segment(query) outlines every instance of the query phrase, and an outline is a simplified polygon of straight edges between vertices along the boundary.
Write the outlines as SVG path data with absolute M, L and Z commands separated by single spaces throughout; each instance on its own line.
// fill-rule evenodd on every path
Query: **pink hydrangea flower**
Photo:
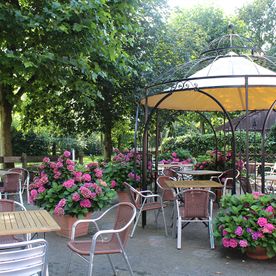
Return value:
M 63 186 L 67 188 L 72 188 L 73 187 L 75 183 L 74 184 L 74 179 L 70 179 L 66 181 L 63 183 Z
M 50 168 L 53 169 L 57 168 L 56 163 L 54 162 L 50 162 Z
M 230 239 L 229 243 L 229 247 L 234 248 L 236 248 L 238 245 L 238 243 L 236 239 Z
M 269 205 L 271 206 L 269 206 L 264 210 L 267 212 L 272 212 L 273 214 L 274 210 L 273 206 Z
M 102 178 L 103 177 L 103 173 L 101 169 L 96 168 L 94 171 L 95 172 L 95 176 L 98 178 Z
M 91 180 L 91 176 L 88 174 L 83 174 L 82 179 L 83 180 L 86 182 L 90 182 Z
M 42 186 L 40 187 L 39 187 L 37 191 L 39 192 L 37 193 L 43 193 L 46 189 Z
M 30 195 L 33 200 L 35 200 L 37 197 L 38 193 L 36 189 L 34 189 L 30 191 Z
M 262 217 L 260 217 L 257 222 L 258 225 L 262 227 L 264 227 L 268 222 L 266 218 Z
M 258 199 L 259 197 L 263 195 L 261 192 L 252 192 L 253 197 L 254 199 Z
M 64 157 L 69 158 L 71 155 L 70 151 L 64 151 L 64 154 L 63 152 Z
M 75 162 L 69 159 L 67 159 L 66 162 L 67 165 L 75 165 Z
M 72 165 L 68 165 L 67 168 L 69 171 L 74 171 L 74 166 Z
M 227 231 L 223 229 L 222 234 L 224 236 L 225 236 L 229 233 Z
M 48 176 L 45 174 L 41 177 L 40 182 L 43 184 L 47 184 L 48 182 Z
M 112 180 L 111 183 L 111 188 L 115 188 L 117 185 L 116 181 L 114 180 Z
M 57 168 L 62 168 L 63 167 L 63 163 L 61 162 L 57 162 L 56 165 Z
M 62 199 L 58 202 L 58 206 L 60 207 L 64 207 L 66 204 L 66 199 L 64 198 Z
M 107 187 L 108 186 L 106 182 L 101 179 L 99 181 L 100 185 Z
M 178 157 L 177 156 L 177 153 L 176 152 L 172 152 L 171 156 L 174 158 Z
M 239 243 L 240 247 L 244 248 L 247 247 L 248 247 L 248 242 L 245 240 L 240 240 Z
M 242 227 L 238 226 L 235 231 L 235 233 L 237 236 L 241 236 L 243 234 L 243 230 Z
M 91 197 L 91 193 L 92 193 L 89 189 L 83 186 L 82 187 L 81 186 L 79 190 L 81 194 L 84 198 L 90 198 Z
M 64 215 L 64 209 L 61 207 L 57 205 L 54 210 L 54 214 L 57 215 Z
M 230 239 L 224 238 L 223 237 L 222 242 L 223 246 L 226 247 L 230 247 Z
M 81 182 L 82 180 L 82 172 L 74 172 L 75 179 L 77 182 Z
M 80 203 L 80 207 L 85 208 L 90 208 L 92 205 L 90 200 L 88 199 L 83 199 L 85 200 L 81 200 Z
M 44 157 L 42 161 L 45 163 L 49 163 L 50 161 L 51 160 L 47 157 Z
M 38 168 L 41 170 L 45 169 L 45 165 L 41 164 L 41 166 L 40 164 Z
M 102 192 L 102 188 L 99 186 L 97 186 L 95 190 L 96 192 L 96 194 L 101 194 Z
M 56 172 L 54 175 L 54 179 L 59 179 L 61 175 L 61 172 Z
M 266 224 L 265 224 L 264 228 L 262 230 L 263 233 L 272 233 L 275 228 L 273 224 L 269 223 L 268 223 Z
M 80 195 L 76 192 L 72 195 L 72 199 L 74 202 L 78 202 L 80 199 Z

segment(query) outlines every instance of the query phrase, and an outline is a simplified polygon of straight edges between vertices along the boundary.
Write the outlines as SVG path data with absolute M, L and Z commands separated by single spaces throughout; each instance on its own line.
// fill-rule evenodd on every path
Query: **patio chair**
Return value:
M 168 176 L 176 179 L 176 181 L 179 177 L 178 172 L 171 168 L 164 168 L 162 172 L 162 173 L 164 176 Z
M 7 200 L 7 197 L 11 195 L 14 196 L 18 195 L 19 197 L 20 202 L 23 206 L 22 187 L 22 177 L 21 173 L 13 172 L 8 172 L 3 175 L 2 174 L 3 187 L 0 188 L 0 197 L 1 199 L 3 194 Z
M 22 276 L 33 275 L 38 275 L 39 272 L 41 276 L 48 276 L 47 253 L 47 244 L 46 240 L 42 239 L 37 239 L 35 240 L 25 241 L 16 243 L 0 244 L 0 275 Z
M 15 211 L 18 209 L 22 211 L 26 211 L 26 209 L 23 205 L 18 202 L 12 200 L 4 199 L 0 199 L 0 213 L 3 212 L 10 212 Z M 10 235 L 0 236 L 0 244 L 6 243 L 10 243 L 19 242 L 25 240 L 30 240 L 31 236 L 31 234 L 27 234 L 24 238 L 23 240 L 22 238 L 12 235 Z
M 223 184 L 223 196 L 225 195 L 227 190 L 232 190 L 233 184 L 233 170 L 231 169 L 225 171 L 218 176 L 212 176 L 210 179 L 210 180 L 218 182 L 222 184 Z M 235 177 L 237 180 L 240 174 L 240 173 L 236 168 L 235 171 Z M 217 188 L 216 190 L 218 190 Z
M 168 180 L 170 180 L 174 181 L 176 179 L 168 176 L 159 176 L 156 181 L 157 187 L 158 188 L 157 190 L 159 194 L 160 194 L 163 201 L 163 203 L 168 202 L 174 202 L 174 194 L 171 188 L 168 187 L 165 182 Z
M 138 212 L 138 214 L 130 236 L 133 237 L 134 233 L 139 221 L 140 216 L 143 211 L 157 211 L 155 215 L 155 221 L 157 225 L 157 222 L 158 216 L 160 211 L 162 212 L 166 236 L 168 235 L 166 221 L 164 211 L 164 206 L 162 198 L 159 194 L 155 194 L 151 191 L 150 190 L 140 191 L 137 190 L 127 183 L 125 182 L 123 183 L 128 192 L 130 199 L 132 203 L 136 208 Z M 156 200 L 158 201 L 153 201 Z
M 240 176 L 238 180 L 240 184 L 240 186 L 242 189 L 243 193 L 252 193 L 252 189 L 251 185 L 250 180 L 245 177 Z
M 22 195 L 26 189 L 27 198 L 27 203 L 30 204 L 29 186 L 30 180 L 30 174 L 28 170 L 23 168 L 12 168 L 7 171 L 12 172 L 16 172 L 21 174 L 22 176 Z
M 182 226 L 184 222 L 183 228 L 188 224 L 193 222 L 198 223 L 198 222 L 203 223 L 209 228 L 210 248 L 214 249 L 213 223 L 212 219 L 213 203 L 216 197 L 214 193 L 208 190 L 198 189 L 190 189 L 182 191 L 176 195 L 175 200 L 176 211 L 176 215 L 173 232 L 176 233 L 176 227 L 177 229 L 177 249 L 181 249 Z
M 125 202 L 121 202 L 111 207 L 96 219 L 80 220 L 77 221 L 73 224 L 72 229 L 71 239 L 68 243 L 68 247 L 71 249 L 71 253 L 73 252 L 86 261 L 89 265 L 89 271 L 88 275 L 92 275 L 93 271 L 93 267 L 94 255 L 99 255 L 106 254 L 108 258 L 114 273 L 116 276 L 116 271 L 114 266 L 111 260 L 110 254 L 122 254 L 126 262 L 129 271 L 132 276 L 133 272 L 129 262 L 125 251 L 125 247 L 128 239 L 131 225 L 136 215 L 136 211 L 135 207 L 130 203 Z M 78 240 L 75 239 L 75 235 L 76 229 L 78 225 L 86 222 L 93 223 L 98 231 L 93 235 L 92 239 Z M 114 211 L 116 209 L 116 217 L 113 229 L 104 230 L 100 230 L 98 223 L 101 219 L 109 215 L 110 212 Z M 71 259 L 71 255 L 67 269 L 67 275 L 68 275 Z M 89 256 L 88 260 L 85 256 Z

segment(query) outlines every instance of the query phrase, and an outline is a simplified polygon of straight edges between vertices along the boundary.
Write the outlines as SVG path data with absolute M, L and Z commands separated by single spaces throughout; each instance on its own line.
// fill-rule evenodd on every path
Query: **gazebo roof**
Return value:
M 221 111 L 221 107 L 217 103 L 207 96 L 201 93 L 198 93 L 198 89 L 202 90 L 218 100 L 225 108 L 229 112 L 246 110 L 246 87 L 248 84 L 248 110 L 268 110 L 276 98 L 276 73 L 254 62 L 250 56 L 237 54 L 231 50 L 228 54 L 216 56 L 209 65 L 184 79 L 174 80 L 152 86 L 149 91 L 153 88 L 156 92 L 153 94 L 149 94 L 147 98 L 142 99 L 141 103 L 146 104 L 150 107 L 159 106 L 156 108 L 163 109 L 198 111 Z M 164 96 L 168 97 L 158 105 L 158 104 Z

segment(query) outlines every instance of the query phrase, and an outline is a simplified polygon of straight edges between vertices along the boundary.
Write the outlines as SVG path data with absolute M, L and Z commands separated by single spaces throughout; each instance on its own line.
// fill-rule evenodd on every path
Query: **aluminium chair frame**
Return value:
M 23 173 L 25 174 L 24 179 L 24 183 L 22 183 L 22 194 L 23 194 L 26 188 L 27 199 L 27 203 L 30 204 L 30 199 L 29 188 L 30 178 L 30 174 L 28 170 L 24 168 L 12 168 L 7 171 L 9 172 L 17 172 L 21 171 L 21 175 Z
M 187 189 L 176 194 L 175 199 L 175 203 L 176 213 L 177 217 L 175 218 L 176 222 L 174 222 L 173 234 L 174 233 L 176 233 L 176 227 L 177 229 L 177 249 L 181 249 L 182 226 L 183 221 L 185 223 L 184 228 L 188 223 L 193 222 L 198 223 L 204 223 L 209 229 L 210 246 L 212 250 L 213 249 L 215 248 L 213 230 L 213 217 L 212 219 L 213 211 L 213 201 L 214 203 L 216 197 L 215 193 L 209 190 L 199 189 Z M 195 217 L 190 219 L 186 219 L 181 216 L 180 207 L 180 201 L 182 200 L 183 194 L 187 193 L 196 192 L 198 191 L 208 193 L 209 198 L 208 199 L 208 218 L 204 219 Z M 185 204 L 185 201 L 181 203 Z
M 98 217 L 94 219 L 84 219 L 76 221 L 72 226 L 71 241 L 75 241 L 75 234 L 77 226 L 82 223 L 93 223 L 98 231 L 93 235 L 90 251 L 90 255 L 89 260 L 82 255 L 76 252 L 73 252 L 77 255 L 82 259 L 89 264 L 88 276 L 92 276 L 93 272 L 93 263 L 95 254 L 96 246 L 97 239 L 100 238 L 103 240 L 102 236 L 108 234 L 108 235 L 115 234 L 117 238 L 121 251 L 120 253 L 122 254 L 125 261 L 127 265 L 130 275 L 133 275 L 133 271 L 130 264 L 122 242 L 119 233 L 120 233 L 127 229 L 131 224 L 135 218 L 136 214 L 136 209 L 134 205 L 130 203 L 126 202 L 123 202 L 116 204 L 111 207 Z M 118 207 L 121 205 L 127 205 L 131 207 L 133 211 L 133 216 L 132 214 L 131 218 L 127 224 L 123 227 L 119 229 L 105 230 L 100 230 L 100 229 L 97 223 L 102 218 L 113 209 Z M 111 266 L 115 276 L 116 275 L 117 275 L 115 267 L 112 262 L 111 258 L 108 253 L 107 255 Z M 70 262 L 69 260 L 69 265 L 67 269 L 68 272 L 69 270 Z
M 37 275 L 40 271 L 42 276 L 48 276 L 48 258 L 47 254 L 48 250 L 48 244 L 46 240 L 42 239 L 37 239 L 35 240 L 25 241 L 16 243 L 0 244 L 0 275 L 7 276 L 7 275 L 18 276 L 22 276 Z M 7 249 L 7 251 L 4 250 Z
M 151 211 L 149 210 L 144 210 L 144 207 L 147 206 L 147 201 L 150 200 L 159 199 L 160 201 L 160 207 L 157 212 L 155 216 L 155 221 L 157 225 L 157 221 L 159 214 L 161 208 L 164 223 L 165 231 L 165 235 L 168 236 L 168 234 L 166 222 L 162 197 L 158 194 L 154 194 L 152 191 L 148 190 L 139 191 L 127 183 L 125 182 L 123 183 L 129 190 L 129 196 L 132 202 L 135 206 L 138 211 L 138 216 L 137 214 L 136 220 L 131 233 L 130 235 L 131 239 L 133 236 L 139 221 L 139 219 L 143 211 Z M 138 196 L 137 197 L 137 199 L 136 199 L 135 200 L 130 192 L 131 191 Z M 136 201 L 138 199 L 139 201 L 139 198 L 142 202 L 141 207 L 138 205 Z
M 5 178 L 5 176 L 12 175 L 18 175 L 19 177 L 18 182 L 19 180 L 18 187 L 18 191 L 16 192 L 7 192 L 4 190 L 2 191 L 4 192 L 0 192 L 0 198 L 2 198 L 2 194 L 4 194 L 6 200 L 8 195 L 19 195 L 19 199 L 21 204 L 23 205 L 23 198 L 22 193 L 23 195 L 22 186 L 22 174 L 17 172 L 9 172 L 9 171 L 1 176 L 3 177 L 1 178 Z M 3 190 L 5 187 L 5 183 L 3 188 Z

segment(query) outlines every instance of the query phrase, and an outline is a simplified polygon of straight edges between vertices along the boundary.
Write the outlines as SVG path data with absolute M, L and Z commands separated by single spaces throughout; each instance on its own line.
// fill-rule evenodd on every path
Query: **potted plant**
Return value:
M 104 180 L 111 183 L 111 188 L 114 188 L 117 192 L 120 201 L 129 201 L 128 195 L 126 194 L 125 189 L 123 183 L 126 182 L 135 187 L 135 188 L 139 188 L 141 181 L 142 174 L 141 165 L 141 153 L 135 153 L 134 150 L 129 150 L 127 149 L 122 152 L 117 149 L 114 149 L 115 155 L 112 160 L 112 161 L 107 164 L 103 172 L 104 176 Z M 150 161 L 148 164 L 148 177 L 150 180 L 152 165 Z
M 39 167 L 39 174 L 30 186 L 30 196 L 32 202 L 52 213 L 54 217 L 63 229 L 58 233 L 64 236 L 70 237 L 71 229 L 71 225 L 78 219 L 86 217 L 92 212 L 106 207 L 111 201 L 115 194 L 115 192 L 106 182 L 102 180 L 102 171 L 94 162 L 92 166 L 85 167 L 75 163 L 74 161 L 70 160 L 70 151 L 65 151 L 63 155 L 59 158 L 57 162 L 51 162 L 49 158 L 45 157 L 42 164 Z M 83 229 L 79 229 L 78 237 L 79 236 L 87 234 L 88 230 L 88 225 Z
M 221 241 L 223 247 L 234 248 L 238 248 L 245 252 L 249 257 L 257 259 L 265 259 L 270 258 L 276 255 L 276 195 L 270 194 L 262 194 L 258 192 L 254 192 L 253 194 L 235 195 L 228 195 L 223 197 L 221 201 L 221 208 L 216 217 L 215 222 L 215 229 L 214 233 L 215 237 Z

